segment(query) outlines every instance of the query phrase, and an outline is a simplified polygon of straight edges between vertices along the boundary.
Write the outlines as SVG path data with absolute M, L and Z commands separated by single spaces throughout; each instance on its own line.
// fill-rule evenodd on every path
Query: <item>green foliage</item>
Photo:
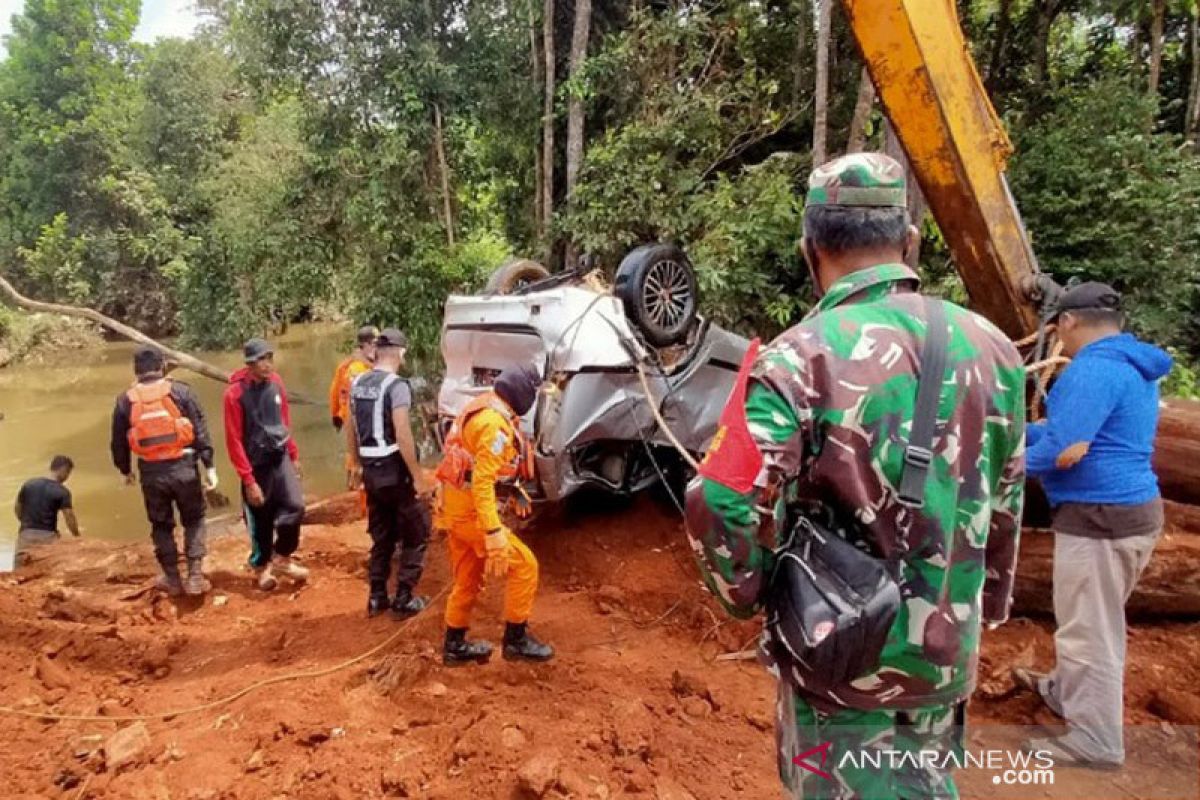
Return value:
M 1176 348 L 1168 348 L 1175 360 L 1174 368 L 1162 382 L 1161 390 L 1164 395 L 1200 400 L 1200 373 L 1195 366 L 1188 363 Z
M 85 304 L 158 334 L 179 333 L 187 343 L 218 347 L 317 312 L 406 327 L 418 357 L 434 355 L 445 294 L 474 288 L 509 255 L 559 257 L 568 242 L 613 267 L 634 244 L 661 239 L 681 242 L 696 263 L 705 314 L 747 334 L 769 336 L 798 319 L 808 304 L 807 273 L 797 254 L 804 180 L 811 165 L 814 47 L 811 1 L 647 4 L 610 0 L 594 3 L 590 57 L 579 74 L 567 74 L 573 7 L 560 1 L 552 23 L 559 45 L 553 228 L 539 241 L 535 223 L 542 116 L 540 3 L 535 0 L 345 0 L 211 0 L 213 20 L 196 40 L 133 44 L 137 0 L 26 0 L 0 66 L 0 259 L 6 275 L 34 297 Z M 1192 64 L 1185 31 L 1192 1 L 1169 4 L 1159 94 L 1146 96 L 1146 4 L 1046 3 L 958 2 L 986 81 L 1018 147 L 1010 178 L 1043 266 L 1058 277 L 1108 280 L 1128 292 L 1137 331 L 1176 348 L 1181 362 L 1200 360 L 1200 160 L 1181 145 Z M 845 143 L 861 67 L 844 15 L 836 12 L 831 62 L 830 151 L 838 154 Z M 925 219 L 922 271 L 930 291 L 966 301 L 936 224 Z M 568 99 L 583 100 L 588 138 L 583 168 L 571 198 L 565 198 L 563 133 Z M 1173 391 L 1195 391 L 1185 363 L 1168 383 Z M 878 145 L 882 115 L 876 110 L 868 131 Z M 1046 10 L 1055 12 L 1044 38 L 1037 36 Z
M 1181 150 L 1177 136 L 1146 133 L 1147 99 L 1122 81 L 1107 81 L 1064 96 L 1053 111 L 1035 125 L 1020 132 L 1011 178 L 1043 268 L 1062 281 L 1074 279 L 1107 281 L 1128 295 L 1135 329 L 1161 343 L 1195 346 L 1182 338 L 1179 321 L 1195 298 L 1188 290 L 1200 277 L 1200 160 Z

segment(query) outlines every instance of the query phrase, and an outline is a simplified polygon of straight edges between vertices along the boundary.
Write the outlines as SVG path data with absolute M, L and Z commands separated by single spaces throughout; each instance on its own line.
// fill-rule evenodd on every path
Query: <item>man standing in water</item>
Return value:
M 17 546 L 18 563 L 21 563 L 22 554 L 30 547 L 49 542 L 58 538 L 57 523 L 58 513 L 62 513 L 65 522 L 74 537 L 80 537 L 80 531 L 72 506 L 72 495 L 65 485 L 74 467 L 72 460 L 64 455 L 55 455 L 50 464 L 50 473 L 48 477 L 33 478 L 24 483 L 17 496 L 14 510 L 20 524 Z
M 265 591 L 275 590 L 278 573 L 300 583 L 308 578 L 308 570 L 292 560 L 292 556 L 298 547 L 304 508 L 300 479 L 298 448 L 291 434 L 290 410 L 285 387 L 275 370 L 272 345 L 260 338 L 251 338 L 244 346 L 245 367 L 234 373 L 224 396 L 224 415 L 226 442 L 230 459 L 241 480 L 245 517 L 252 541 L 249 563 L 257 572 L 259 587 Z
M 117 398 L 113 413 L 110 447 L 114 464 L 131 486 L 139 476 L 156 557 L 162 571 L 157 585 L 170 595 L 201 595 L 211 587 L 201 571 L 206 552 L 205 533 L 205 500 L 197 466 L 197 459 L 205 465 L 205 487 L 211 490 L 217 487 L 217 475 L 213 462 L 213 450 L 203 411 L 189 386 L 166 377 L 163 354 L 154 347 L 140 347 L 133 356 L 135 383 Z M 174 530 L 176 508 L 183 526 L 188 570 L 186 580 L 181 580 Z M 138 476 L 132 469 L 132 456 L 138 456 Z

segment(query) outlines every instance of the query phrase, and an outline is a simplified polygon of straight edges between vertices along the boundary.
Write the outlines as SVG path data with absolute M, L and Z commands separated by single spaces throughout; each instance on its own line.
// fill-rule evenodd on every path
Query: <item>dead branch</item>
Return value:
M 5 278 L 0 277 L 0 288 L 9 299 L 20 307 L 30 311 L 41 312 L 86 319 L 98 324 L 119 335 L 136 342 L 158 348 L 173 363 L 195 373 L 226 384 L 230 380 L 228 372 L 183 352 L 165 346 L 136 329 L 111 318 L 93 309 L 34 300 L 21 295 Z

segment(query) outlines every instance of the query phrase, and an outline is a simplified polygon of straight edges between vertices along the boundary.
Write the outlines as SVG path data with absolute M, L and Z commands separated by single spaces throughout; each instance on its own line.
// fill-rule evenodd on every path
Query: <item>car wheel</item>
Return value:
M 484 289 L 485 294 L 515 294 L 525 287 L 537 281 L 550 277 L 549 271 L 539 263 L 525 259 L 519 259 L 510 262 L 496 269 L 489 278 Z
M 648 343 L 656 347 L 664 347 L 679 343 L 685 340 L 698 312 L 698 288 L 694 269 L 681 248 L 669 244 L 654 244 L 638 247 L 626 256 L 618 269 L 613 292 L 623 302 L 626 314 L 640 330 Z

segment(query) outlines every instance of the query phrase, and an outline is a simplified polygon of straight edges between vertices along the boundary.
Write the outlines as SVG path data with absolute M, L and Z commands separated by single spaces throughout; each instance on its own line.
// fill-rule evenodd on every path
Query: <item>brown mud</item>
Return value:
M 50 722 L 0 714 L 0 766 L 6 798 L 177 798 L 189 800 L 280 798 L 600 798 L 641 797 L 668 800 L 779 797 L 773 754 L 771 679 L 752 661 L 715 659 L 753 646 L 756 625 L 729 621 L 700 586 L 676 516 L 647 499 L 601 512 L 567 513 L 545 521 L 528 537 L 542 564 L 542 583 L 533 630 L 558 648 L 558 659 L 546 665 L 517 665 L 498 660 L 479 668 L 446 669 L 440 662 L 442 591 L 448 581 L 444 544 L 434 539 L 422 588 L 439 601 L 381 652 L 339 672 L 270 685 L 206 712 L 142 722 Z M 366 534 L 352 497 L 323 505 L 304 532 L 301 553 L 314 574 L 308 585 L 262 595 L 243 567 L 247 547 L 241 536 L 213 536 L 209 566 L 215 590 L 203 600 L 170 600 L 146 589 L 154 570 L 149 545 L 66 540 L 41 552 L 25 571 L 0 578 L 0 704 L 31 711 L 120 717 L 161 713 L 212 702 L 263 679 L 332 668 L 387 639 L 401 625 L 386 617 L 369 620 L 364 616 Z M 1130 634 L 1126 717 L 1133 723 L 1186 718 L 1200 678 L 1200 624 L 1167 623 L 1135 627 Z M 1019 619 L 985 637 L 978 692 L 970 709 L 974 722 L 1032 723 L 1040 718 L 1034 698 L 1016 694 L 1007 673 L 1012 664 L 1049 665 L 1053 653 L 1049 621 Z M 487 589 L 472 634 L 499 639 L 499 589 Z

